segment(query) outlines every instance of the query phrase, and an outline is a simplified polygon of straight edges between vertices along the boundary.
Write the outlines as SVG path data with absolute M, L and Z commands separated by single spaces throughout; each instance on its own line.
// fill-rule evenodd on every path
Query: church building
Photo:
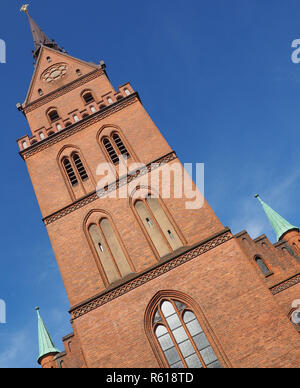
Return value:
M 290 224 L 257 196 L 276 233 L 277 242 L 273 245 L 264 234 L 253 240 L 245 230 L 233 235 L 228 227 L 224 226 L 193 183 L 193 190 L 203 203 L 197 209 L 190 205 L 191 199 L 188 195 L 164 194 L 164 180 L 154 187 L 145 183 L 146 179 L 172 171 L 170 182 L 172 188 L 177 177 L 186 176 L 184 168 L 144 108 L 140 96 L 128 82 L 115 89 L 108 76 L 105 63 L 94 64 L 71 56 L 54 41 L 49 39 L 28 13 L 26 5 L 21 9 L 27 14 L 34 41 L 33 57 L 35 62 L 32 80 L 24 102 L 16 106 L 24 115 L 32 132 L 17 140 L 21 156 L 26 164 L 70 303 L 70 314 L 73 332 L 63 338 L 64 351 L 59 350 L 54 344 L 37 307 L 39 346 L 38 363 L 44 368 L 246 368 L 300 367 L 300 315 L 296 301 L 300 296 L 300 236 L 298 227 Z M 102 183 L 100 166 L 108 166 L 107 183 Z

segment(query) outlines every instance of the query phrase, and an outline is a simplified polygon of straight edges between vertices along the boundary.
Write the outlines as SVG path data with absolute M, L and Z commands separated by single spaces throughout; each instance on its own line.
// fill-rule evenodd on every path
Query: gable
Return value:
M 56 50 L 43 46 L 40 53 L 26 98 L 24 104 L 26 106 L 32 102 L 76 80 L 82 76 L 87 74 L 100 67 L 96 65 L 88 63 L 72 57 L 65 53 L 62 53 Z

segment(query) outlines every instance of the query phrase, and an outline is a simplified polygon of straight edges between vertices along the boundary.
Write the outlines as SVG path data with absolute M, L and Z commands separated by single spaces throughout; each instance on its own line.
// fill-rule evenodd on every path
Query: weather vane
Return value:
M 24 4 L 24 6 L 23 4 L 20 10 L 20 11 L 25 13 L 28 14 L 28 10 L 29 4 Z

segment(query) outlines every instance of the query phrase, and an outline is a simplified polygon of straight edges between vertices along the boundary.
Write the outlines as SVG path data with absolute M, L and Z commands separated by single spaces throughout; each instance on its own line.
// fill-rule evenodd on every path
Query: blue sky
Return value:
M 295 0 L 174 0 L 136 0 L 105 2 L 94 0 L 85 3 L 80 0 L 32 0 L 30 13 L 50 38 L 54 38 L 73 56 L 89 61 L 105 60 L 110 78 L 116 87 L 129 81 L 139 93 L 146 109 L 183 162 L 205 162 L 205 196 L 224 225 L 228 225 L 235 234 L 245 228 L 253 238 L 265 232 L 273 243 L 275 237 L 259 205 L 253 196 L 258 191 L 263 199 L 293 224 L 300 225 L 300 211 L 297 207 L 299 189 L 300 161 L 299 145 L 300 65 L 291 63 L 292 41 L 300 37 L 299 1 Z M 31 52 L 33 44 L 26 16 L 20 13 L 21 0 L 1 0 L 0 37 L 7 43 L 7 64 L 0 64 L 0 79 L 2 92 L 0 97 L 2 137 L 3 141 L 1 154 L 2 176 L 1 204 L 2 208 L 1 243 L 0 297 L 7 302 L 7 325 L 0 325 L 0 367 L 36 367 L 37 347 L 37 324 L 34 308 L 37 304 L 58 348 L 62 349 L 61 338 L 71 331 L 68 301 L 28 175 L 25 164 L 19 156 L 16 139 L 29 132 L 28 125 L 22 114 L 16 110 L 15 103 L 24 101 L 33 71 Z

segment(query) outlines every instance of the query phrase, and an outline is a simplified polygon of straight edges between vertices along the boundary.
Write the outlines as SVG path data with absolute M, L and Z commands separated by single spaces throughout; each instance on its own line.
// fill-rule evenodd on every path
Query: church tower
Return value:
M 34 40 L 34 74 L 24 103 L 17 106 L 28 122 L 31 133 L 18 140 L 20 154 L 26 163 L 70 303 L 70 312 L 74 332 L 64 338 L 65 351 L 58 353 L 55 347 L 46 357 L 56 367 L 139 367 L 203 368 L 300 366 L 300 343 L 297 332 L 248 258 L 248 254 L 228 228 L 224 227 L 196 187 L 191 183 L 177 157 L 145 110 L 139 96 L 129 82 L 115 88 L 109 80 L 103 60 L 98 64 L 88 63 L 68 55 L 57 43 L 49 39 L 27 13 Z M 189 194 L 184 189 L 184 182 L 190 186 Z M 171 186 L 170 195 L 165 194 Z

